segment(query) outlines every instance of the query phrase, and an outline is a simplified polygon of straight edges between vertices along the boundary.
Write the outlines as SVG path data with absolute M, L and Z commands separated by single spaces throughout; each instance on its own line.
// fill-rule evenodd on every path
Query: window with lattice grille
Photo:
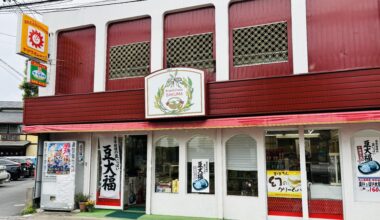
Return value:
M 110 48 L 109 75 L 110 79 L 115 79 L 119 78 L 130 77 L 143 76 L 149 73 L 150 69 L 150 42 L 138 42 L 140 43 L 135 43 L 124 45 L 114 46 Z
M 286 22 L 281 22 L 279 23 L 275 23 L 257 26 L 238 28 L 233 30 L 233 62 L 234 66 L 239 66 L 261 64 L 280 62 L 284 62 L 288 61 L 288 47 L 287 24 Z
M 213 33 L 207 33 L 205 34 L 201 34 L 181 37 L 171 38 L 167 40 L 166 46 L 167 54 L 166 52 L 167 67 L 189 67 L 203 69 L 214 70 L 215 64 L 213 54 Z

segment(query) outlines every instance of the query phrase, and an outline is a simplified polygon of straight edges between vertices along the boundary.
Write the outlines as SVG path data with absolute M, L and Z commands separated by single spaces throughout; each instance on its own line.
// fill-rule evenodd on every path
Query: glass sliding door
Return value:
M 266 131 L 265 139 L 266 153 L 267 183 L 267 187 L 268 215 L 291 216 L 302 216 L 302 201 L 300 165 L 299 139 L 298 130 L 290 130 L 288 131 Z
M 320 218 L 324 218 L 343 219 L 342 191 L 341 184 L 340 162 L 339 141 L 338 130 L 304 130 L 305 144 L 306 165 L 308 186 L 308 197 L 309 217 Z

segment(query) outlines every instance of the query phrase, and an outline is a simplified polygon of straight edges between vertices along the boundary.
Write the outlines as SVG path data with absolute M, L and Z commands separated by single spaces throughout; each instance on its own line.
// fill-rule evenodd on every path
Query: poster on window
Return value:
M 379 141 L 379 137 L 358 137 L 354 139 L 355 167 L 357 180 L 356 181 L 356 186 L 359 192 L 362 193 L 376 194 L 380 196 L 380 164 Z
M 46 166 L 46 171 L 47 175 L 66 175 L 70 174 L 71 163 L 72 149 L 72 142 L 48 142 L 46 148 L 46 155 L 47 159 Z
M 205 193 L 209 193 L 209 174 L 210 170 L 209 159 L 192 159 L 192 192 Z
M 118 140 L 116 136 L 115 137 L 103 138 L 99 140 L 100 146 L 101 173 L 100 184 L 100 194 L 99 198 L 116 199 L 120 199 L 120 174 L 121 170 L 120 155 Z
M 267 173 L 267 179 L 268 197 L 291 198 L 300 198 L 302 197 L 301 188 L 301 178 L 300 171 L 273 170 L 268 170 Z

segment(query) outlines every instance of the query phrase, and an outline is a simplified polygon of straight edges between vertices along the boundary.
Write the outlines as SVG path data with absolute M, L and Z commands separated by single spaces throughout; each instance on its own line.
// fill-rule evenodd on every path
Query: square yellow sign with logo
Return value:
M 25 14 L 21 14 L 19 20 L 17 38 L 17 53 L 32 59 L 34 58 L 46 62 L 48 61 L 48 37 L 49 39 L 48 30 L 48 26 L 37 20 Z

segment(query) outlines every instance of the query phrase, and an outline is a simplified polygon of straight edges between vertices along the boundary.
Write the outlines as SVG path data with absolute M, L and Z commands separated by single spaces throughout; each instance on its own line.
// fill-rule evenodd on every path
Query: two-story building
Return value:
M 380 206 L 380 153 L 378 147 L 380 136 L 380 30 L 379 5 L 377 0 L 356 1 L 350 0 L 252 0 L 242 1 L 216 0 L 158 1 L 149 0 L 127 3 L 122 1 L 100 6 L 93 6 L 44 14 L 44 22 L 49 26 L 51 34 L 50 45 L 49 86 L 40 89 L 40 97 L 25 99 L 24 132 L 40 135 L 40 153 L 44 141 L 84 141 L 84 171 L 79 188 L 95 200 L 97 208 L 126 209 L 134 205 L 143 206 L 148 214 L 209 217 L 231 219 L 305 219 L 314 218 L 337 219 L 378 219 L 377 210 Z M 189 67 L 204 71 L 204 93 L 205 113 L 201 116 L 176 117 L 153 119 L 146 116 L 148 108 L 145 97 L 145 78 L 160 70 L 178 67 Z M 114 171 L 112 185 L 105 185 L 104 173 L 108 173 L 104 148 L 109 143 L 117 147 L 121 168 Z M 162 104 L 172 108 L 184 105 L 181 101 L 172 100 Z M 200 175 L 196 163 L 208 166 Z M 155 97 L 161 101 L 163 93 L 157 92 Z M 104 192 L 111 189 L 114 193 Z

